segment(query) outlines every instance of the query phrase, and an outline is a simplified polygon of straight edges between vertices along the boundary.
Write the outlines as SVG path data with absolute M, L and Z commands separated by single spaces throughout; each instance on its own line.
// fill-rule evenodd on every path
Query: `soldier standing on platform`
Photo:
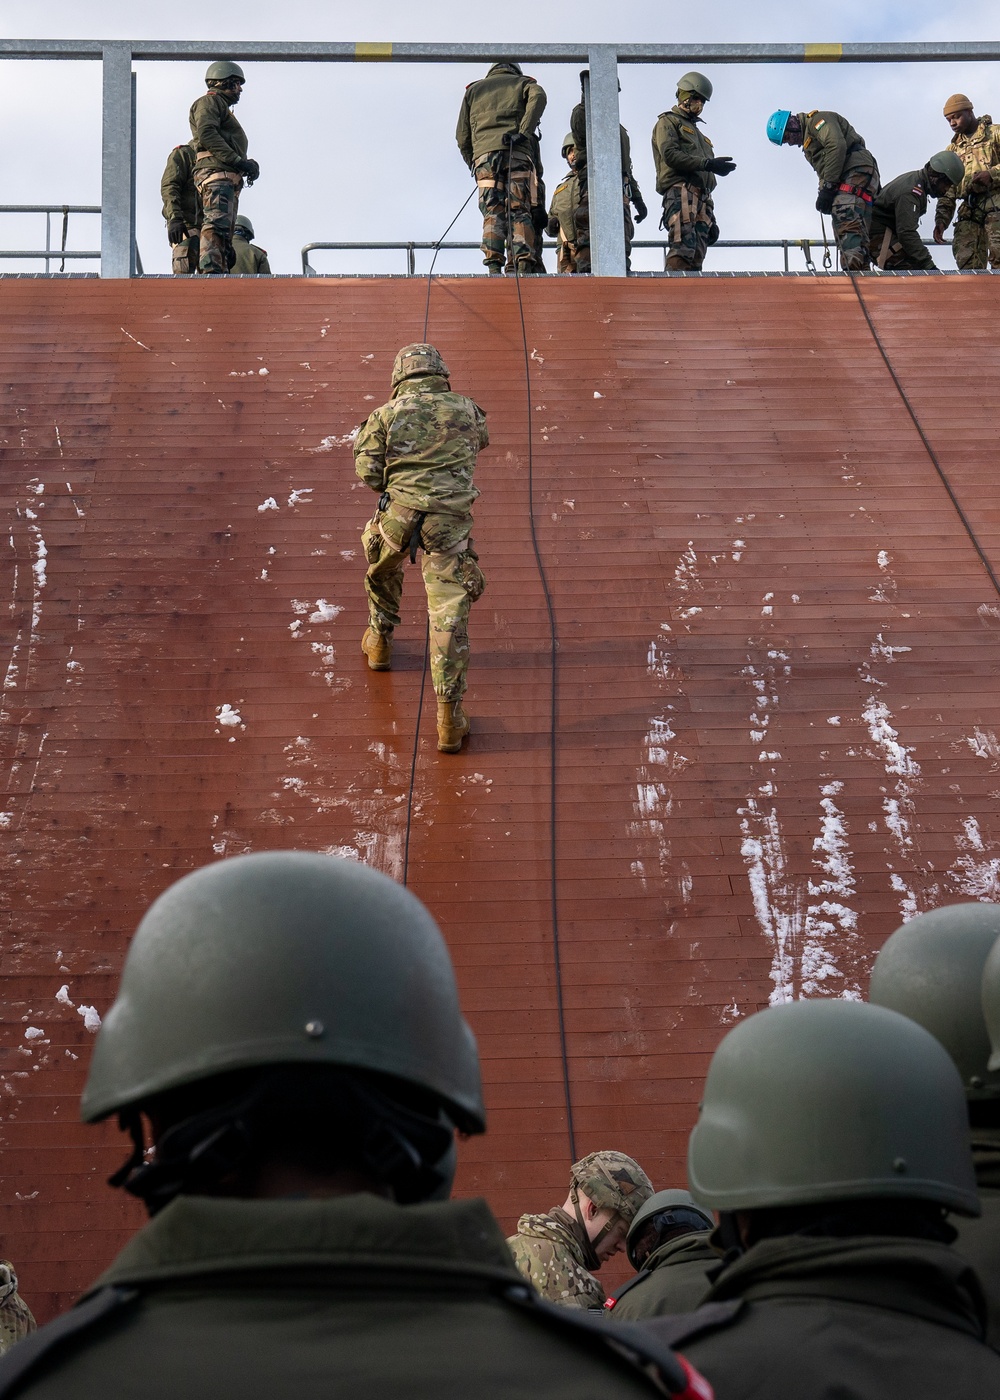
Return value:
M 197 274 L 200 251 L 201 203 L 194 183 L 195 151 L 190 142 L 175 147 L 168 157 L 161 181 L 161 194 L 163 201 L 163 216 L 167 223 L 167 234 L 171 249 L 172 274 L 177 275 Z
M 558 239 L 557 272 L 561 274 L 573 274 L 576 270 L 577 234 L 576 218 L 580 203 L 580 177 L 576 169 L 576 150 L 573 136 L 569 132 L 564 140 L 561 153 L 569 165 L 569 172 L 555 189 L 549 210 L 548 231 L 549 236 Z
M 988 264 L 995 270 L 1000 268 L 1000 126 L 994 125 L 990 116 L 975 117 L 972 101 L 963 94 L 954 94 L 944 105 L 944 114 L 954 133 L 949 149 L 959 157 L 964 167 L 963 176 L 938 202 L 935 216 L 934 241 L 941 244 L 960 200 L 953 242 L 953 251 L 958 269 L 985 269 Z
M 689 71 L 678 81 L 676 106 L 659 116 L 652 137 L 657 192 L 664 198 L 661 225 L 670 240 L 665 269 L 669 271 L 700 271 L 708 248 L 717 241 L 719 234 L 712 196 L 719 176 L 726 176 L 737 168 L 730 156 L 716 157 L 711 142 L 698 128 L 704 106 L 713 94 L 713 85 L 705 75 Z
M 240 192 L 245 178 L 249 187 L 259 176 L 259 164 L 247 156 L 248 144 L 246 133 L 230 109 L 239 101 L 245 80 L 242 68 L 229 61 L 219 61 L 210 65 L 206 73 L 207 93 L 195 101 L 190 109 L 189 120 L 196 157 L 194 180 L 202 205 L 199 271 L 205 274 L 227 274 L 235 259 L 232 242 Z
M 575 216 L 576 233 L 575 272 L 591 273 L 591 260 L 587 142 L 587 110 L 583 97 L 571 113 L 571 131 L 575 153 L 574 162 L 579 184 L 579 202 Z M 631 210 L 633 204 L 636 211 L 636 222 L 643 222 L 648 212 L 632 168 L 629 136 L 624 126 L 619 125 L 626 265 L 630 269 L 630 258 L 634 229 Z M 581 89 L 587 74 L 585 70 L 581 74 Z

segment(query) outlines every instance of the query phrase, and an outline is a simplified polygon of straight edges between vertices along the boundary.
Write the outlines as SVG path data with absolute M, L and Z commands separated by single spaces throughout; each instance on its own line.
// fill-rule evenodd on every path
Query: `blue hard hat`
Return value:
M 786 127 L 791 114 L 789 110 L 776 110 L 769 118 L 767 124 L 767 136 L 772 143 L 781 145 Z

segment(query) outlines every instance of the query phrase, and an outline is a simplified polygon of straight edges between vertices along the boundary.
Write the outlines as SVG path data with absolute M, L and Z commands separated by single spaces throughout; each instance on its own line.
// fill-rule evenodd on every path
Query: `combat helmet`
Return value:
M 941 907 L 921 914 L 895 931 L 881 948 L 871 972 L 869 1000 L 909 1017 L 929 1031 L 948 1051 L 959 1070 L 968 1100 L 1000 1098 L 1000 1074 L 989 1071 L 990 1043 L 981 1007 L 981 988 L 984 964 L 1000 933 L 1000 905 L 976 902 Z
M 788 1003 L 759 1012 L 736 1025 L 721 1042 L 710 1063 L 699 1118 L 689 1141 L 688 1177 L 692 1193 L 708 1207 L 721 1212 L 878 1198 L 911 1199 L 934 1203 L 967 1216 L 980 1214 L 961 1080 L 948 1053 L 921 1025 L 884 1007 L 834 999 Z
M 397 353 L 392 370 L 391 385 L 393 389 L 408 378 L 425 375 L 433 375 L 450 378 L 449 371 L 438 350 L 433 345 L 425 343 L 416 343 L 405 346 Z
M 453 970 L 444 939 L 427 910 L 409 891 L 360 862 L 312 853 L 282 851 L 238 856 L 195 871 L 167 889 L 146 912 L 129 947 L 117 996 L 99 1030 L 81 1105 L 82 1118 L 92 1123 L 117 1112 L 134 1137 L 140 1109 L 166 1095 L 183 1100 L 185 1087 L 230 1081 L 236 1071 L 256 1071 L 255 1080 L 321 1071 L 343 1085 L 361 1120 L 386 1121 L 379 1148 L 395 1143 L 419 1174 L 396 1192 L 398 1199 L 425 1199 L 440 1181 L 423 1169 L 447 1157 L 455 1127 L 468 1134 L 485 1131 L 485 1116 L 475 1040 L 461 1014 Z M 140 1151 L 115 1182 L 150 1200 L 133 1180 L 144 1170 Z M 393 1105 L 405 1101 L 419 1106 L 396 1124 Z
M 691 92 L 703 98 L 706 102 L 710 100 L 713 94 L 713 83 L 704 75 L 695 71 L 686 72 L 678 81 L 677 86 L 678 97 L 685 92 Z
M 242 68 L 237 64 L 229 60 L 222 60 L 211 63 L 205 74 L 205 83 L 219 82 L 223 83 L 232 78 L 236 78 L 245 83 L 246 79 Z
M 576 140 L 571 131 L 565 137 L 561 149 L 561 155 L 565 158 L 568 150 L 575 149 L 576 144 Z
M 998 956 L 998 944 L 995 944 L 985 963 L 982 979 L 982 1008 L 991 1044 L 992 1051 L 988 1063 L 989 1071 L 1000 1071 L 1000 956 Z
M 961 159 L 954 151 L 946 150 L 934 154 L 927 163 L 927 168 L 946 177 L 952 185 L 959 185 L 964 176 L 964 165 Z
M 624 1153 L 612 1150 L 604 1150 L 590 1154 L 573 1165 L 570 1176 L 571 1186 L 584 1194 L 600 1208 L 611 1210 L 630 1223 L 640 1208 L 653 1192 L 652 1183 L 638 1163 Z
M 248 239 L 252 240 L 255 236 L 254 228 L 250 220 L 247 216 L 240 214 L 235 221 L 235 228 L 244 230 Z
M 766 130 L 768 139 L 774 144 L 781 145 L 791 114 L 791 110 L 779 109 L 768 118 Z
M 689 1192 L 676 1188 L 653 1193 L 643 1204 L 632 1221 L 626 1241 L 626 1252 L 632 1267 L 638 1270 L 643 1266 L 637 1255 L 637 1245 L 651 1224 L 656 1224 L 658 1238 L 652 1249 L 656 1248 L 671 1236 L 712 1230 L 715 1225 L 714 1218 L 697 1204 Z M 645 1257 L 653 1251 L 648 1249 Z

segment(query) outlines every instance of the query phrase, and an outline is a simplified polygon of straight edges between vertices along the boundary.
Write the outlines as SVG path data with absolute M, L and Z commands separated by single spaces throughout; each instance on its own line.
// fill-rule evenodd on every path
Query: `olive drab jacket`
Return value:
M 239 164 L 247 158 L 248 144 L 247 136 L 228 103 L 217 91 L 209 90 L 192 104 L 189 114 L 189 123 L 192 135 L 192 144 L 198 154 L 209 153 L 197 163 L 198 172 L 238 171 Z
M 0 1396 L 48 1400 L 322 1400 L 469 1400 L 500 1400 L 529 1393 L 540 1400 L 574 1400 L 597 1395 L 619 1400 L 662 1394 L 642 1371 L 605 1341 L 601 1325 L 581 1337 L 573 1317 L 535 1302 L 512 1265 L 501 1232 L 484 1201 L 401 1206 L 370 1194 L 325 1199 L 256 1201 L 180 1196 L 138 1232 L 80 1305 L 0 1358 Z
M 558 219 L 561 239 L 572 244 L 576 241 L 576 230 L 575 215 L 580 203 L 580 178 L 574 170 L 557 185 L 553 193 L 548 216 Z
M 815 110 L 808 113 L 799 113 L 798 117 L 803 133 L 802 153 L 817 174 L 821 184 L 858 184 L 874 195 L 878 190 L 879 184 L 877 163 L 862 138 L 844 117 L 835 112 Z
M 511 64 L 497 63 L 492 66 L 485 78 L 472 83 L 466 89 L 456 129 L 456 140 L 463 158 L 471 171 L 486 156 L 504 149 L 504 135 L 517 131 L 529 138 L 533 137 L 546 104 L 546 94 L 533 78 L 521 75 Z
M 201 202 L 193 181 L 195 165 L 195 151 L 190 143 L 174 147 L 168 157 L 161 180 L 161 194 L 163 201 L 163 217 L 166 222 L 176 219 L 183 219 L 187 227 L 191 229 L 200 227 L 202 220 Z
M 954 1249 L 973 1266 L 984 1289 L 988 1311 L 987 1341 L 1000 1352 L 1000 1130 L 974 1129 L 972 1136 L 972 1149 L 982 1213 L 979 1218 L 954 1220 L 959 1236 Z
M 633 169 L 629 135 L 624 126 L 619 125 L 623 192 L 626 201 L 642 200 L 642 196 Z M 574 107 L 571 116 L 570 129 L 574 139 L 578 169 L 586 165 L 587 157 L 587 139 L 586 106 L 582 101 Z
M 960 157 L 965 168 L 964 176 L 959 186 L 937 201 L 935 217 L 935 225 L 946 229 L 954 217 L 957 203 L 961 200 L 964 204 L 959 217 L 981 216 L 1000 208 L 1000 125 L 994 125 L 990 115 L 983 115 L 970 135 L 955 133 L 948 147 Z M 990 188 L 981 191 L 972 185 L 973 176 L 981 172 L 990 172 Z
M 388 491 L 393 502 L 413 510 L 466 517 L 479 493 L 472 482 L 478 453 L 489 441 L 485 412 L 471 399 L 451 391 L 448 380 L 440 376 L 420 375 L 403 380 L 396 388 L 390 401 L 373 412 L 359 431 L 353 448 L 357 476 L 374 491 Z
M 656 177 L 657 194 L 665 195 L 672 185 L 691 184 L 710 196 L 716 187 L 717 177 L 704 169 L 705 161 L 714 157 L 712 142 L 697 128 L 701 120 L 675 106 L 671 111 L 660 114 L 652 134 L 652 146 Z
M 267 252 L 243 236 L 239 228 L 234 231 L 232 244 L 236 257 L 236 262 L 230 270 L 232 274 L 271 274 Z
M 952 1248 L 935 1242 L 891 1237 L 823 1238 L 796 1236 L 760 1240 L 718 1276 L 703 1305 L 692 1313 L 649 1321 L 645 1326 L 683 1352 L 726 1400 L 840 1400 L 942 1400 L 980 1400 L 1000 1393 L 1000 1356 L 985 1343 L 985 1303 L 974 1271 Z
M 506 1240 L 516 1267 L 541 1296 L 552 1303 L 574 1308 L 601 1310 L 607 1298 L 603 1287 L 586 1266 L 586 1257 L 578 1223 L 559 1206 L 546 1214 L 526 1214 L 519 1219 L 516 1234 Z
M 712 1231 L 707 1231 L 688 1234 L 666 1242 L 650 1254 L 640 1272 L 620 1289 L 613 1305 L 607 1307 L 608 1315 L 616 1321 L 637 1321 L 645 1318 L 693 1311 L 703 1300 L 710 1286 L 708 1271 L 720 1269 L 720 1257 L 709 1243 Z
M 882 188 L 873 201 L 870 240 L 872 258 L 882 266 L 890 253 L 901 253 L 910 265 L 917 268 L 933 269 L 936 265 L 930 253 L 923 243 L 919 231 L 919 224 L 927 209 L 928 198 L 922 171 L 917 170 L 904 173 Z

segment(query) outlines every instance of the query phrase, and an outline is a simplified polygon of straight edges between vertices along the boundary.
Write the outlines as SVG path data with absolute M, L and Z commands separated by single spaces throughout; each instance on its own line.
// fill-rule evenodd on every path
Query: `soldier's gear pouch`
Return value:
M 381 557 L 382 547 L 382 539 L 379 528 L 379 518 L 377 514 L 371 521 L 367 523 L 362 532 L 362 546 L 367 563 L 371 565 L 377 563 Z

